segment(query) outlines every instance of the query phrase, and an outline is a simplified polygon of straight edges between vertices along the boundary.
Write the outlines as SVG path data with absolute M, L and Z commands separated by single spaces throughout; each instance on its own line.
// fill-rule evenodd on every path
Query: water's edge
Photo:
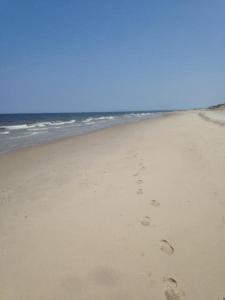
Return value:
M 40 114 L 16 114 L 0 115 L 0 153 L 5 153 L 30 146 L 38 145 L 63 138 L 76 136 L 106 128 L 116 125 L 124 124 L 132 122 L 136 122 L 142 120 L 155 118 L 160 116 L 166 111 L 149 111 L 147 112 L 131 112 L 85 113 Z

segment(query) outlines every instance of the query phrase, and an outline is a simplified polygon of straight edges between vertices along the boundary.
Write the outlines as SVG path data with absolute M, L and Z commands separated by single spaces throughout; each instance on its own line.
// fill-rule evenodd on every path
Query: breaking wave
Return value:
M 69 121 L 62 121 L 44 122 L 40 122 L 28 124 L 24 124 L 12 125 L 0 127 L 0 131 L 7 132 L 7 131 L 18 130 L 34 129 L 37 128 L 51 127 L 56 126 L 62 126 L 70 124 L 73 124 L 77 121 L 75 120 L 71 120 Z

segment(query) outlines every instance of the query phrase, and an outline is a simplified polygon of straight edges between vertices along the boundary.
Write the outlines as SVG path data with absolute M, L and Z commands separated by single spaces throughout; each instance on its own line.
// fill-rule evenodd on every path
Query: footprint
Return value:
M 136 177 L 140 174 L 138 172 L 133 175 L 135 177 Z
M 181 300 L 183 295 L 181 295 L 177 290 L 171 289 L 167 289 L 169 290 L 165 290 L 165 294 L 164 292 L 166 300 Z
M 177 282 L 174 278 L 170 277 L 164 277 L 163 280 L 166 284 L 166 289 L 164 293 L 166 300 L 181 300 L 183 298 L 184 294 L 184 292 L 181 293 L 177 288 L 178 287 L 178 283 Z
M 172 255 L 174 253 L 174 249 L 167 240 L 161 240 L 161 245 L 160 249 L 165 253 L 169 255 Z
M 151 218 L 148 216 L 146 216 L 141 222 L 140 220 L 141 225 L 146 226 L 150 226 L 150 221 L 146 220 Z
M 141 189 L 138 189 L 136 193 L 140 195 L 143 194 L 143 189 L 139 188 Z
M 159 206 L 161 204 L 156 200 L 151 200 L 151 205 L 155 207 Z
M 170 277 L 164 277 L 163 280 L 167 285 L 167 288 L 177 288 L 178 284 L 176 280 L 174 278 Z
M 139 222 L 144 226 L 150 226 L 150 222 L 146 220 L 143 220 Z
M 138 184 L 142 184 L 143 182 L 143 180 L 137 180 L 136 183 Z

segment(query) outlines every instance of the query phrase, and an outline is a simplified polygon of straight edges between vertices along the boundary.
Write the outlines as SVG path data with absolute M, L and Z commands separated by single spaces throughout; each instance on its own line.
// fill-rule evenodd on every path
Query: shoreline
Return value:
M 161 118 L 167 117 L 177 113 L 183 113 L 181 112 L 164 112 L 159 116 L 152 118 L 140 120 L 131 121 L 123 124 L 114 124 L 108 127 L 100 128 L 90 131 L 79 134 L 74 134 L 76 135 L 70 136 L 61 137 L 48 141 L 39 143 L 31 145 L 27 145 L 23 147 L 12 149 L 14 150 L 9 150 L 5 152 L 0 152 L 0 159 L 2 155 L 8 155 L 23 151 L 29 150 L 34 150 L 35 148 L 39 148 L 43 146 L 53 145 L 59 143 L 66 141 L 78 139 L 83 137 L 84 136 L 90 136 L 99 132 L 103 132 L 112 129 L 116 129 L 121 128 L 121 129 L 125 126 L 131 126 L 139 123 L 157 120 Z
M 102 299 L 119 300 L 130 299 L 183 300 L 187 299 L 200 300 L 223 299 L 225 295 L 224 285 L 225 271 L 224 267 L 225 193 L 224 179 L 225 173 L 224 142 L 224 127 L 206 121 L 199 115 L 199 111 L 187 111 L 185 112 L 174 112 L 158 118 L 120 125 L 79 136 L 67 138 L 36 146 L 18 150 L 0 155 L 0 266 L 0 298 L 7 300 L 61 300 L 79 300 Z
M 92 113 L 84 114 L 86 113 L 70 114 L 37 114 L 37 116 L 33 117 L 35 115 L 30 114 L 24 115 L 10 115 L 11 117 L 7 118 L 7 115 L 0 115 L 0 153 L 5 153 L 32 146 L 44 144 L 61 139 L 79 136 L 117 125 L 127 124 L 151 118 L 156 118 L 166 112 L 152 112 L 123 113 L 103 113 Z

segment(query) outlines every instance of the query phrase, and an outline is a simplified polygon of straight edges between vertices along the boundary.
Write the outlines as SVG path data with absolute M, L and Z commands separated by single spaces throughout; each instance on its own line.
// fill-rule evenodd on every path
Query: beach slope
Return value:
M 224 300 L 225 293 L 225 127 L 206 120 L 200 116 L 198 111 L 167 114 L 160 118 L 106 129 L 90 134 L 0 155 L 0 299 L 7 300 L 126 300 L 178 300 L 182 299 L 201 300 Z

